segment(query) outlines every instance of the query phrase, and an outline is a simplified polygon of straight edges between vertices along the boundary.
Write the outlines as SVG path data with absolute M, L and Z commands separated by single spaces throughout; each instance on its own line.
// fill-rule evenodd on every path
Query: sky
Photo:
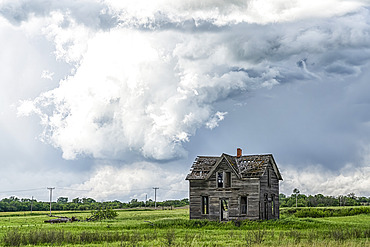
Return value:
M 188 181 L 184 180 L 197 155 L 219 156 L 224 152 L 235 156 L 237 148 L 243 148 L 243 154 L 273 154 L 283 178 L 280 184 L 280 192 L 290 195 L 295 187 L 305 194 L 343 195 L 354 193 L 358 196 L 370 197 L 370 0 L 329 0 L 325 1 L 281 0 L 160 0 L 156 1 L 72 0 L 0 0 L 0 198 L 12 196 L 49 201 L 49 188 L 53 187 L 53 200 L 59 197 L 90 197 L 100 201 L 118 200 L 122 201 L 154 199 L 154 187 L 158 187 L 157 200 L 180 199 L 188 197 Z

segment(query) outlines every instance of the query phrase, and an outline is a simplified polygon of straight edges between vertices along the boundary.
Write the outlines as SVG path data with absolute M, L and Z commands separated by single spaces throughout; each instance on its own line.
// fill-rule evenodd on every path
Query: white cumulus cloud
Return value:
M 303 194 L 309 195 L 320 194 L 337 196 L 340 195 L 346 195 L 350 193 L 354 193 L 357 195 L 367 195 L 370 187 L 370 180 L 368 179 L 370 174 L 370 166 L 356 166 L 352 164 L 349 164 L 339 171 L 334 171 L 326 170 L 322 165 L 311 165 L 304 169 L 290 167 L 286 170 L 283 171 L 285 175 L 284 180 L 281 184 L 281 192 L 290 195 L 294 188 L 299 188 Z
M 146 195 L 154 200 L 153 191 L 152 187 L 154 186 L 159 187 L 159 191 L 157 191 L 157 200 L 161 201 L 165 199 L 182 198 L 186 198 L 188 195 L 188 185 L 184 175 L 184 174 L 167 170 L 160 166 L 146 162 L 140 162 L 128 165 L 124 165 L 119 168 L 109 165 L 103 164 L 96 169 L 86 181 L 80 184 L 75 184 L 71 186 L 71 189 L 76 190 L 75 195 L 70 191 L 70 196 L 91 197 L 98 200 L 106 200 L 109 198 L 121 199 L 129 200 L 129 198 L 135 198 L 144 201 Z
M 326 4 L 315 2 L 310 6 L 304 1 L 287 2 L 283 1 L 234 1 L 230 3 L 222 1 L 200 3 L 196 1 L 175 2 L 161 1 L 157 2 L 139 1 L 134 4 L 128 1 L 117 2 L 105 1 L 99 12 L 115 16 L 117 21 L 107 29 L 90 26 L 84 11 L 81 15 L 86 18 L 76 18 L 75 8 L 65 9 L 58 5 L 49 6 L 50 15 L 41 11 L 45 20 L 42 33 L 54 43 L 56 58 L 75 65 L 74 70 L 54 89 L 43 93 L 33 100 L 24 102 L 19 111 L 31 109 L 40 116 L 44 130 L 42 139 L 63 150 L 63 158 L 74 159 L 81 154 L 100 158 L 123 158 L 128 153 L 135 153 L 149 159 L 166 160 L 187 156 L 183 144 L 202 127 L 213 129 L 226 117 L 226 111 L 217 108 L 217 103 L 229 99 L 237 100 L 246 92 L 263 87 L 270 88 L 277 84 L 299 79 L 307 80 L 355 74 L 370 60 L 369 52 L 362 52 L 362 59 L 356 61 L 347 54 L 354 54 L 364 47 L 369 47 L 369 21 L 358 26 L 358 21 L 369 15 L 368 10 L 359 8 L 362 2 L 354 1 L 330 1 Z M 328 4 L 334 5 L 327 14 L 319 14 L 318 9 L 328 8 Z M 335 23 L 325 18 L 329 16 L 337 18 Z M 261 16 L 266 17 L 272 14 L 272 19 L 263 20 Z M 303 17 L 316 18 L 307 22 Z

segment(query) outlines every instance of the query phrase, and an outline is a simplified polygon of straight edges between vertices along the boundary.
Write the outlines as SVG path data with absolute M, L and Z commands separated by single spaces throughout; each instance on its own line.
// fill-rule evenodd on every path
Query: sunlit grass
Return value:
M 83 221 L 70 223 L 48 224 L 43 221 L 51 218 L 46 215 L 50 212 L 35 215 L 28 214 L 0 213 L 0 246 L 7 244 L 11 246 L 17 246 L 22 243 L 34 246 L 56 245 L 69 246 L 177 246 L 281 246 L 370 246 L 370 214 L 364 214 L 344 217 L 298 218 L 294 216 L 282 214 L 281 220 L 230 222 L 214 222 L 202 220 L 189 220 L 189 214 L 187 209 L 178 209 L 174 210 L 118 210 L 118 217 L 112 220 L 105 220 L 94 222 L 87 222 Z M 91 212 L 70 212 L 52 213 L 56 215 L 74 216 L 82 220 L 89 216 Z

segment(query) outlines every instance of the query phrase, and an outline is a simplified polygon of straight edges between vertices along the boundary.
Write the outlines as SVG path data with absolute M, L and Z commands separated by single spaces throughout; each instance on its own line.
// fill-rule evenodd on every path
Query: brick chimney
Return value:
M 237 148 L 237 158 L 241 157 L 242 155 L 242 149 L 241 148 Z

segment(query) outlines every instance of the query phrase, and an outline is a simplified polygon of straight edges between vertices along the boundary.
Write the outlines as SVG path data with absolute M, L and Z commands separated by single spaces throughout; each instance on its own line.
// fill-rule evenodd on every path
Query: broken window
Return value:
M 228 199 L 221 199 L 221 207 L 222 211 L 227 212 L 228 210 Z
M 220 188 L 226 188 L 231 187 L 231 172 L 218 172 L 217 175 L 217 187 Z
M 207 196 L 202 196 L 202 214 L 209 214 L 209 197 Z
M 243 214 L 247 214 L 247 198 L 248 197 L 245 196 L 241 197 L 240 204 L 240 211 L 241 209 L 240 213 Z
M 226 220 L 226 222 L 229 218 L 228 207 L 229 209 L 229 200 L 227 199 L 220 199 L 220 204 L 221 208 L 220 213 L 220 219 L 221 221 Z
M 223 178 L 223 172 L 218 172 L 217 175 L 217 187 L 219 188 L 223 188 L 224 181 Z
M 225 172 L 225 188 L 230 187 L 231 187 L 231 172 Z

